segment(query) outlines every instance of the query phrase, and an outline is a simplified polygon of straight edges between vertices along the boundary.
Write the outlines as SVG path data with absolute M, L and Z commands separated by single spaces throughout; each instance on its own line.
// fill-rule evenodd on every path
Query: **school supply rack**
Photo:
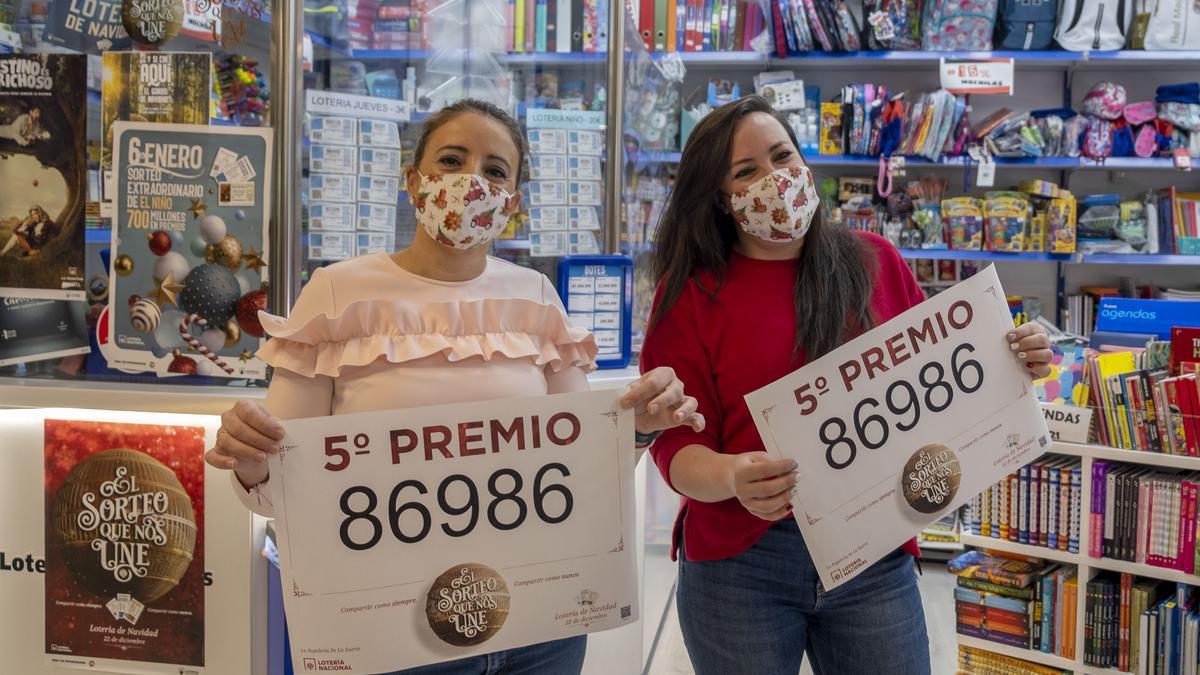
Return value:
M 1091 477 L 1094 463 L 1100 461 L 1150 469 L 1200 471 L 1200 457 L 1183 456 L 1116 449 L 1093 444 L 1055 442 L 1047 454 L 1078 458 L 1083 479 L 1081 486 L 1082 523 L 1079 536 L 1078 553 L 1013 542 L 1003 539 L 964 532 L 961 536 L 962 543 L 967 546 L 1038 558 L 1048 561 L 1077 566 L 1081 592 L 1076 600 L 1076 642 L 1079 646 L 1073 659 L 962 635 L 957 636 L 958 644 L 1088 675 L 1116 672 L 1115 669 L 1086 665 L 1084 661 L 1085 621 L 1087 599 L 1081 588 L 1099 573 L 1130 574 L 1140 578 L 1200 586 L 1200 575 L 1186 573 L 1173 569 L 1089 555 L 1093 542 L 1091 529 L 1087 525 L 1093 494 Z

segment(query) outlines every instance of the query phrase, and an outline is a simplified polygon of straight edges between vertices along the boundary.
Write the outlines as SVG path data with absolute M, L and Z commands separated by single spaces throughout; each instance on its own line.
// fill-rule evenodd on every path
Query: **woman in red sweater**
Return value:
M 653 268 L 662 282 L 641 357 L 642 369 L 671 366 L 709 423 L 703 433 L 681 428 L 665 431 L 650 450 L 664 478 L 683 498 L 674 541 L 680 560 L 677 605 L 684 639 L 697 675 L 795 675 L 806 652 L 816 675 L 916 675 L 930 672 L 927 635 L 912 559 L 918 552 L 913 541 L 834 591 L 824 591 L 791 511 L 797 464 L 767 456 L 743 398 L 925 299 L 902 257 L 886 239 L 822 223 L 811 170 L 805 165 L 792 130 L 761 97 L 750 96 L 717 109 L 698 124 L 685 147 L 672 194 L 658 232 Z M 1008 333 L 1009 345 L 1034 376 L 1046 375 L 1052 354 L 1041 326 L 1027 324 Z

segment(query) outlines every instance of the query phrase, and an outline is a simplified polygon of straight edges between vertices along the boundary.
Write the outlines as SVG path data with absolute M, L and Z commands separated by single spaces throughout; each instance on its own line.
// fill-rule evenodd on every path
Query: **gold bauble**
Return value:
M 224 345 L 227 349 L 237 344 L 241 338 L 241 330 L 236 321 L 237 320 L 231 319 L 220 328 L 225 334 L 225 341 Z
M 500 631 L 509 613 L 510 596 L 505 580 L 494 569 L 479 563 L 464 563 L 446 570 L 434 582 L 427 595 L 426 616 L 431 629 L 444 642 L 459 647 L 478 645 L 488 640 Z
M 184 4 L 182 0 L 122 0 L 122 24 L 131 38 L 139 44 L 149 46 L 159 46 L 175 38 L 181 30 L 184 16 Z
M 119 276 L 127 276 L 133 272 L 134 268 L 134 262 L 130 256 L 126 255 L 120 255 L 113 261 L 113 268 Z
M 129 449 L 119 448 L 96 453 L 76 465 L 54 495 L 52 526 L 65 563 L 75 579 L 100 598 L 110 598 L 126 592 L 146 605 L 163 596 L 177 585 L 192 562 L 197 535 L 197 528 L 191 499 L 174 473 L 167 466 L 147 454 Z M 140 575 L 118 565 L 105 570 L 102 554 L 111 562 L 135 562 Z M 135 506 L 143 510 L 128 524 L 124 518 L 103 518 L 106 513 L 130 514 Z M 104 526 L 118 529 L 118 536 L 105 536 Z M 123 508 L 115 508 L 117 500 L 125 500 Z M 156 541 L 158 532 L 162 534 L 162 542 Z
M 215 245 L 209 245 L 206 249 L 205 257 L 206 262 L 219 264 L 235 272 L 239 270 L 243 256 L 243 248 L 240 240 L 231 235 L 226 235 L 222 241 Z

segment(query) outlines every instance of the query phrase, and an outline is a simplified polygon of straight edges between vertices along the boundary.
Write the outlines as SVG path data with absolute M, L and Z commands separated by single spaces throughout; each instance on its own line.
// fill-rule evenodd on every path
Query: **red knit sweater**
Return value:
M 670 365 L 684 384 L 686 393 L 696 398 L 708 425 L 704 432 L 698 434 L 683 426 L 668 431 L 657 440 L 650 451 L 664 478 L 670 483 L 670 462 L 683 447 L 695 444 L 728 454 L 765 450 L 743 396 L 796 370 L 807 362 L 803 352 L 793 356 L 796 316 L 794 303 L 795 261 L 757 261 L 733 252 L 724 284 L 714 299 L 691 280 L 672 309 L 648 332 L 641 354 L 641 371 Z M 689 560 L 712 560 L 733 557 L 754 545 L 772 524 L 751 514 L 735 499 L 708 504 L 683 497 L 675 531 L 682 531 Z M 877 265 L 871 304 L 872 317 L 878 326 L 924 300 L 924 295 L 899 252 L 883 237 L 861 233 Z M 919 553 L 914 539 L 903 547 L 915 556 Z M 702 274 L 702 285 L 713 288 L 712 278 Z M 671 557 L 680 543 L 675 539 Z

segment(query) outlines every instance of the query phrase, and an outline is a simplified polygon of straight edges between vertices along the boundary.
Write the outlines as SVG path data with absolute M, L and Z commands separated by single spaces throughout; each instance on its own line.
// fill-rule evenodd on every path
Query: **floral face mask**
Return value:
M 466 250 L 489 243 L 503 231 L 508 221 L 507 211 L 515 196 L 496 186 L 483 177 L 475 174 L 449 174 L 430 176 L 420 174 L 422 181 L 417 193 L 410 196 L 410 203 L 415 207 L 417 220 L 429 236 L 444 246 L 461 250 Z
M 799 240 L 806 234 L 819 203 L 812 172 L 806 167 L 791 167 L 778 170 L 747 188 L 729 197 L 732 216 L 745 233 L 763 240 L 778 242 Z

